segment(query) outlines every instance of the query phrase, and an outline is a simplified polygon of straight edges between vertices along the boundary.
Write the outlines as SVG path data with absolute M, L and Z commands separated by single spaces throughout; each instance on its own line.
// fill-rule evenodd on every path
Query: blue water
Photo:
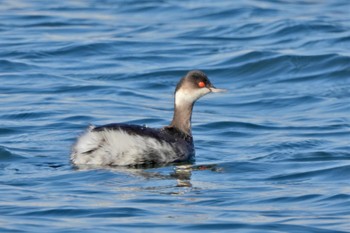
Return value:
M 330 1 L 302 0 L 246 1 L 174 1 L 122 1 L 102 0 L 51 1 L 1 0 L 0 8 L 0 232 L 196 232 L 350 232 L 350 2 L 346 0 Z M 193 129 L 196 151 L 195 164 L 144 169 L 133 169 L 104 167 L 76 169 L 69 162 L 70 147 L 89 124 L 98 125 L 115 122 L 138 124 L 159 127 L 168 124 L 172 116 L 173 92 L 178 79 L 191 69 L 200 69 L 206 72 L 215 86 L 229 89 L 228 93 L 208 95 L 196 103 L 193 116 Z

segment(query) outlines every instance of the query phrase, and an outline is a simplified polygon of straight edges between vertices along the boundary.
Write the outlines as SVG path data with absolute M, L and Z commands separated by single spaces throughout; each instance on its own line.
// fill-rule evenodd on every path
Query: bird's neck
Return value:
M 176 102 L 175 101 L 174 113 L 172 121 L 170 125 L 170 127 L 174 127 L 176 128 L 185 134 L 189 136 L 191 136 L 191 121 L 192 111 L 194 103 L 190 103 L 186 102 L 187 103 L 176 104 Z

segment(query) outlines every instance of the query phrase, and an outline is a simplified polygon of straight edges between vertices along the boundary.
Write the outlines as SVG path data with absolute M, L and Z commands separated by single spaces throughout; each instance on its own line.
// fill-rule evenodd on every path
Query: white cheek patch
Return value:
M 189 90 L 181 89 L 176 92 L 175 97 L 175 102 L 176 106 L 179 106 L 185 104 L 191 104 L 193 103 L 201 97 L 209 93 L 211 91 L 207 88 L 202 88 L 194 90 Z

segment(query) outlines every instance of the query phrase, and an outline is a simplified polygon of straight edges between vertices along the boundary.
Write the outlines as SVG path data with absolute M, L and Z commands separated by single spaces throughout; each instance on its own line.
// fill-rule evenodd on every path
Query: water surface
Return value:
M 0 5 L 0 176 L 0 232 L 187 232 L 191 231 L 222 232 L 350 232 L 350 52 L 350 18 L 348 1 L 253 1 L 172 1 L 65 1 L 49 2 L 45 1 L 3 0 Z M 99 125 L 114 122 L 145 124 L 152 127 L 160 127 L 170 122 L 173 108 L 173 92 L 178 79 L 191 69 L 201 69 L 207 73 L 214 85 L 229 89 L 229 93 L 206 96 L 195 105 L 193 119 L 193 131 L 196 149 L 196 160 L 194 164 L 143 169 L 84 167 L 78 169 L 71 166 L 69 159 L 71 145 L 89 124 Z

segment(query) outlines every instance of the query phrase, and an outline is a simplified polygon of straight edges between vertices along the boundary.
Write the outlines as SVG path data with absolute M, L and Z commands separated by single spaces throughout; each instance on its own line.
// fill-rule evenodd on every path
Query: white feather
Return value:
M 123 166 L 144 163 L 149 158 L 145 153 L 149 152 L 150 149 L 156 151 L 157 161 L 163 163 L 172 162 L 177 155 L 171 145 L 165 142 L 161 142 L 153 138 L 136 135 L 131 135 L 122 130 L 94 131 L 90 128 L 87 132 L 80 137 L 75 145 L 74 145 L 71 157 L 72 162 L 77 165 L 79 164 L 96 165 L 118 165 Z
M 181 105 L 190 103 L 191 104 L 193 103 L 201 97 L 209 93 L 211 91 L 207 88 L 202 88 L 194 90 L 182 89 L 178 90 L 175 95 L 175 102 L 176 106 L 181 106 Z

